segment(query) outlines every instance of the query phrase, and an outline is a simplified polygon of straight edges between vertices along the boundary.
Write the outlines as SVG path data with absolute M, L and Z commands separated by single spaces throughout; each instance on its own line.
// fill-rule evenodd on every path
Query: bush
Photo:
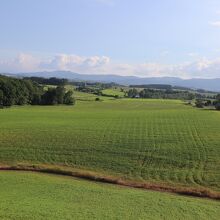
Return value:
M 217 103 L 215 106 L 216 110 L 220 110 L 220 103 Z
M 64 100 L 63 103 L 63 104 L 70 105 L 74 105 L 75 103 L 75 99 L 73 97 L 73 92 L 71 91 L 67 91 L 69 92 L 65 93 L 63 100 Z
M 203 100 L 196 100 L 195 105 L 197 108 L 203 108 L 204 106 L 203 102 L 201 101 Z
M 57 95 L 56 91 L 57 90 L 53 88 L 49 88 L 48 91 L 47 91 L 42 95 L 41 102 L 42 100 L 41 104 L 46 105 L 54 105 L 58 103 L 57 100 L 56 93 Z

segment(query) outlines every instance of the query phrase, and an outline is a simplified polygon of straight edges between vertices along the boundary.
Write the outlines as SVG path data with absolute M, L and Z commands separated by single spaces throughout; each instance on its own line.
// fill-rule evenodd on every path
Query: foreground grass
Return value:
M 220 203 L 215 201 L 200 199 L 189 198 L 163 193 L 131 189 L 104 184 L 99 184 L 91 182 L 60 176 L 24 172 L 2 171 L 0 174 L 0 219 L 32 220 L 33 219 L 88 219 L 157 219 L 155 220 L 164 219 L 188 219 L 186 220 L 195 219 L 203 220 L 210 219 L 219 219 L 220 211 Z
M 30 164 L 50 164 L 66 166 L 80 169 L 93 171 L 104 174 L 137 181 L 149 182 L 175 186 L 200 187 L 220 191 L 220 113 L 215 111 L 193 109 L 179 101 L 167 100 L 131 100 L 127 99 L 117 100 L 105 100 L 101 102 L 89 101 L 78 101 L 76 106 L 54 106 L 42 107 L 36 106 L 16 107 L 0 110 L 0 163 L 7 164 L 25 163 Z

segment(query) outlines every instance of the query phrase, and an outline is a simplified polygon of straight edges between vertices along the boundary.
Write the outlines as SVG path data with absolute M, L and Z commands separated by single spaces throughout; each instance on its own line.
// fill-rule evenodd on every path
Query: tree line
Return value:
M 188 91 L 174 90 L 169 88 L 165 89 L 154 89 L 146 88 L 137 90 L 136 88 L 132 88 L 127 92 L 127 96 L 130 98 L 143 98 L 162 99 L 178 99 L 191 100 L 195 98 L 195 94 L 191 93 Z
M 29 80 L 39 83 L 37 84 L 48 85 L 52 85 L 63 86 L 67 84 L 68 84 L 68 80 L 64 78 L 60 79 L 55 77 L 48 78 L 38 77 L 25 77 L 22 79 Z
M 210 107 L 214 107 L 218 110 L 220 110 L 220 94 L 217 94 L 214 100 L 206 99 L 196 99 L 195 104 L 196 107 L 199 108 Z
M 75 102 L 72 91 L 66 91 L 64 87 L 64 86 L 61 85 L 54 88 L 49 88 L 45 90 L 43 85 L 42 87 L 39 83 L 38 83 L 29 79 L 18 79 L 0 75 L 0 106 L 3 107 L 8 107 L 14 105 L 23 105 L 27 104 L 34 105 L 49 105 L 62 104 L 73 105 Z

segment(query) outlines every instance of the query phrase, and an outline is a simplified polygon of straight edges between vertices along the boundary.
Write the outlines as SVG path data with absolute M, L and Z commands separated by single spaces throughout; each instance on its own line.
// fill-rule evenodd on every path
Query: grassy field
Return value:
M 79 101 L 95 101 L 96 98 L 98 98 L 102 101 L 103 100 L 111 100 L 114 98 L 110 97 L 100 96 L 90 93 L 92 94 L 88 93 L 82 92 L 75 90 L 75 88 L 74 87 L 70 85 L 67 85 L 65 86 L 66 90 L 72 90 L 74 93 L 74 98 Z
M 106 89 L 102 90 L 102 93 L 106 95 L 116 96 L 120 97 L 124 97 L 125 96 L 125 92 L 121 91 L 121 88 L 113 88 L 109 89 Z
M 106 99 L 101 102 L 89 101 L 78 101 L 76 106 L 35 106 L 15 107 L 0 110 L 0 163 L 7 164 L 25 163 L 30 164 L 49 164 L 60 165 L 99 173 L 137 181 L 144 181 L 175 186 L 200 187 L 220 191 L 220 112 L 196 109 L 185 105 L 180 101 L 170 100 L 131 100 L 127 99 L 113 100 Z
M 31 220 L 35 219 L 39 220 L 50 219 L 103 219 L 169 219 L 187 219 L 210 220 L 219 219 L 220 211 L 220 203 L 215 201 L 201 199 L 189 198 L 163 193 L 131 189 L 109 185 L 96 183 L 59 176 L 22 172 L 4 171 L 0 173 L 0 219 L 21 220 Z
M 76 91 L 74 91 L 74 96 L 76 100 L 85 101 L 94 101 L 98 96 L 94 94 L 90 94 L 82 92 Z

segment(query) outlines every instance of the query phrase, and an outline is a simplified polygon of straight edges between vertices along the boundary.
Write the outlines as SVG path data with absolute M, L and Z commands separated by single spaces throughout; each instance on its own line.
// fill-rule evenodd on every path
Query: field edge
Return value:
M 220 200 L 220 192 L 215 191 L 208 188 L 203 187 L 199 187 L 175 186 L 175 187 L 168 184 L 162 183 L 143 182 L 125 179 L 125 178 L 118 177 L 106 175 L 101 174 L 96 172 L 83 170 L 70 167 L 61 166 L 44 164 L 24 164 L 18 163 L 20 164 L 15 164 L 11 165 L 7 164 L 0 164 L 0 171 L 28 171 L 35 172 L 52 174 L 69 176 L 96 182 L 113 184 L 127 187 L 143 189 L 161 192 L 173 193 L 174 194 L 195 197 L 206 198 L 216 200 Z

